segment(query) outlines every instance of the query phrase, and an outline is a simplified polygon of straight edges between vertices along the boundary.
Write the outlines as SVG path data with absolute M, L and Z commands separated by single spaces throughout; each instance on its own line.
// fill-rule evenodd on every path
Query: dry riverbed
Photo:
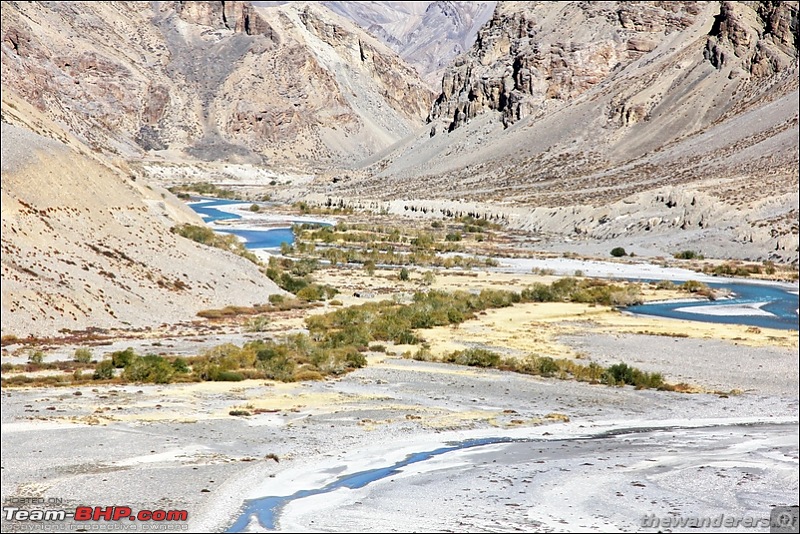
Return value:
M 661 372 L 670 383 L 687 382 L 703 393 L 682 393 L 613 387 L 409 359 L 420 346 L 387 346 L 387 352 L 369 352 L 367 367 L 327 381 L 284 384 L 262 381 L 51 388 L 4 388 L 2 395 L 3 498 L 64 499 L 66 507 L 128 505 L 135 509 L 188 510 L 188 530 L 226 530 L 240 515 L 246 500 L 322 488 L 344 476 L 394 465 L 409 455 L 476 438 L 502 438 L 514 441 L 454 450 L 398 469 L 364 487 L 338 489 L 286 503 L 270 526 L 248 516 L 248 530 L 389 531 L 432 530 L 648 531 L 642 517 L 705 515 L 768 516 L 771 505 L 795 504 L 798 487 L 798 375 L 796 332 L 637 317 L 597 305 L 561 303 L 520 305 L 487 311 L 459 326 L 421 330 L 433 358 L 454 350 L 480 346 L 508 355 L 534 354 L 610 365 L 622 361 L 648 371 Z M 93 347 L 95 357 L 132 345 L 139 353 L 194 354 L 221 343 L 276 336 L 302 328 L 302 316 L 338 308 L 330 302 L 321 307 L 275 315 L 264 333 L 249 333 L 234 321 L 152 332 Z M 404 301 L 425 284 L 423 269 L 412 270 L 409 282 L 398 281 L 396 270 L 337 269 L 317 271 L 316 278 L 341 289 L 336 298 L 344 306 L 388 298 Z M 430 286 L 445 290 L 519 289 L 533 282 L 553 279 L 528 273 L 453 272 L 438 272 Z M 644 288 L 645 300 L 686 297 L 675 291 Z M 48 350 L 48 359 L 68 359 L 77 346 L 67 345 Z M 29 530 L 30 523 L 2 520 L 2 532 Z

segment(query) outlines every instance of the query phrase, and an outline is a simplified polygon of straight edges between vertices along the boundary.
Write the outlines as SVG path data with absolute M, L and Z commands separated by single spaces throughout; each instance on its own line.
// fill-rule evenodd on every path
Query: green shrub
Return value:
M 366 358 L 362 353 L 354 349 L 347 352 L 345 356 L 345 361 L 347 364 L 348 368 L 358 369 L 366 366 L 367 362 Z
M 659 388 L 664 384 L 662 375 L 658 373 L 648 373 L 633 367 L 631 367 L 624 363 L 618 363 L 607 368 L 602 378 L 603 382 L 612 385 L 632 385 L 638 388 Z
M 444 361 L 463 365 L 488 368 L 489 367 L 496 367 L 500 362 L 501 358 L 499 354 L 490 350 L 474 348 L 470 348 L 462 351 L 457 351 L 445 356 Z
M 627 255 L 627 253 L 623 247 L 616 247 L 611 250 L 610 254 L 614 257 L 622 257 Z
M 278 346 L 273 346 L 258 351 L 257 356 L 258 361 L 257 366 L 264 373 L 265 377 L 271 379 L 279 381 L 290 382 L 294 380 L 294 374 L 296 366 L 296 362 L 289 358 L 286 347 Z
M 134 349 L 129 347 L 122 351 L 116 351 L 111 353 L 111 360 L 115 368 L 124 368 L 128 366 L 136 357 Z
M 155 383 L 162 384 L 170 382 L 175 372 L 173 365 L 162 357 L 157 355 L 145 355 L 145 356 L 134 358 L 125 368 L 122 376 L 126 380 L 134 382 Z
M 398 276 L 401 281 L 408 281 L 410 277 L 410 274 L 407 268 L 403 267 L 402 267 L 400 271 Z
M 180 374 L 184 374 L 189 372 L 190 370 L 186 360 L 180 357 L 176 357 L 172 362 L 172 366 L 175 372 Z
M 28 361 L 30 364 L 39 365 L 43 363 L 44 357 L 44 353 L 40 350 L 31 350 L 28 355 Z
M 115 367 L 116 367 L 111 359 L 107 359 L 98 363 L 94 370 L 93 377 L 94 380 L 104 380 L 113 379 L 115 372 Z
M 74 361 L 81 363 L 90 363 L 92 359 L 92 351 L 87 348 L 79 348 L 75 350 L 73 357 Z
M 244 380 L 244 376 L 240 373 L 232 371 L 220 371 L 214 375 L 214 381 L 235 382 Z
M 254 203 L 249 208 L 251 212 L 259 212 L 261 208 L 260 207 L 259 205 Z
M 245 324 L 245 331 L 255 333 L 265 331 L 269 325 L 270 321 L 267 317 L 262 315 L 262 316 L 253 317 L 248 320 Z
M 704 256 L 692 250 L 685 250 L 674 254 L 674 258 L 678 259 L 691 260 L 695 259 L 700 260 L 704 259 Z
M 669 290 L 676 289 L 676 284 L 673 282 L 669 280 L 661 280 L 656 283 L 656 289 L 659 290 Z
M 277 305 L 284 303 L 285 299 L 284 295 L 279 294 L 275 293 L 277 294 L 271 294 L 268 299 L 270 303 L 270 304 Z
M 552 358 L 548 357 L 536 357 L 534 361 L 535 370 L 536 374 L 546 377 L 550 377 L 560 370 L 557 364 Z

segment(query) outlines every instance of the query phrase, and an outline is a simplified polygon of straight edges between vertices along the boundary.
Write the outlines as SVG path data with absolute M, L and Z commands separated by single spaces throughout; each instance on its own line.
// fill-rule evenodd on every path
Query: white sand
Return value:
M 770 285 L 798 292 L 798 283 L 775 282 L 760 280 L 746 280 L 712 276 L 686 269 L 671 267 L 663 267 L 649 263 L 623 263 L 565 258 L 538 259 L 528 258 L 498 258 L 499 264 L 498 270 L 512 272 L 530 272 L 532 268 L 547 269 L 553 269 L 557 275 L 573 275 L 577 271 L 582 271 L 585 276 L 611 278 L 657 280 L 683 281 L 694 280 L 705 283 L 742 283 L 762 285 Z
M 773 313 L 760 309 L 769 302 L 762 303 L 747 303 L 739 304 L 696 306 L 676 308 L 675 311 L 679 312 L 712 316 L 765 316 L 774 317 Z

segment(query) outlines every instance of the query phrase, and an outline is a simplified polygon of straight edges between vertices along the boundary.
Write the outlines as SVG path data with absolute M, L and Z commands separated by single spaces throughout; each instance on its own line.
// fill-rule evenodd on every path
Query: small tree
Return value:
M 96 367 L 92 378 L 95 380 L 105 380 L 113 378 L 115 373 L 115 366 L 111 359 L 107 359 L 100 362 Z
M 406 267 L 402 267 L 399 273 L 399 279 L 402 281 L 408 281 L 410 277 L 409 271 Z
M 622 257 L 627 255 L 627 253 L 623 247 L 616 247 L 611 250 L 610 254 L 614 257 Z
M 74 361 L 81 363 L 90 363 L 92 359 L 92 351 L 87 348 L 79 348 L 75 350 L 73 358 L 74 358 Z
M 28 362 L 37 365 L 43 363 L 44 353 L 40 350 L 35 350 L 30 352 L 28 356 Z

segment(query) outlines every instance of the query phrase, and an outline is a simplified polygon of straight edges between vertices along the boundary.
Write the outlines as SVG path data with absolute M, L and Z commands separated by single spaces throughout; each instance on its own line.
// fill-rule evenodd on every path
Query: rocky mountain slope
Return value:
M 2 24 L 2 89 L 14 92 L 98 150 L 132 159 L 149 152 L 167 157 L 189 157 L 294 166 L 345 165 L 391 145 L 423 125 L 433 95 L 427 85 L 387 47 L 350 22 L 313 3 L 262 9 L 243 2 L 94 2 L 40 3 L 4 2 Z
M 475 205 L 510 220 L 512 226 L 573 239 L 612 239 L 639 243 L 664 239 L 676 246 L 710 248 L 729 256 L 798 260 L 798 2 L 566 2 L 500 2 L 491 21 L 480 30 L 474 46 L 444 74 L 441 92 L 429 113 L 430 131 L 366 163 L 364 178 L 327 188 L 326 194 L 353 198 L 436 199 L 440 206 Z
M 331 10 L 353 21 L 380 39 L 416 68 L 421 75 L 434 87 L 440 86 L 443 73 L 455 57 L 469 50 L 474 41 L 478 31 L 491 17 L 497 2 L 437 1 L 384 2 L 327 1 L 322 3 Z
M 169 231 L 170 227 L 179 222 L 202 224 L 199 217 L 167 191 L 146 184 L 122 161 L 109 161 L 18 98 L 4 92 L 2 104 L 2 332 L 3 336 L 51 336 L 67 330 L 132 327 L 154 327 L 195 318 L 198 310 L 267 302 L 269 295 L 282 292 L 249 261 L 229 253 L 196 244 Z

